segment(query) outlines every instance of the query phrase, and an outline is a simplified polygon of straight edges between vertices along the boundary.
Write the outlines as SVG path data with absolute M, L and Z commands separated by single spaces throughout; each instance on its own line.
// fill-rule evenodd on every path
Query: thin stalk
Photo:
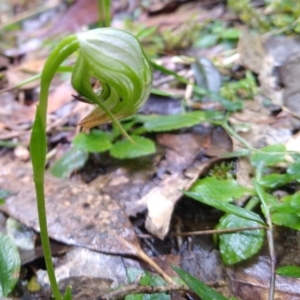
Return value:
M 36 115 L 33 126 L 30 144 L 30 149 L 33 168 L 33 174 L 36 192 L 38 214 L 42 246 L 49 280 L 53 294 L 56 300 L 60 300 L 62 299 L 56 279 L 53 265 L 47 225 L 46 209 L 44 187 L 44 179 L 46 156 L 47 147 L 46 128 L 46 119 L 48 99 L 50 84 L 57 70 L 63 61 L 78 48 L 78 43 L 75 36 L 70 36 L 60 42 L 47 59 L 41 77 L 41 88 L 39 105 L 37 106 Z
M 23 86 L 41 78 L 42 73 L 38 73 L 28 78 L 13 86 L 11 86 L 7 88 L 0 90 L 0 95 L 3 93 L 10 91 L 14 89 L 19 88 Z M 57 71 L 57 72 L 70 73 L 72 72 L 73 68 L 74 67 L 68 66 L 60 66 Z
M 110 0 L 98 0 L 98 26 L 101 27 L 110 27 L 111 17 L 111 8 L 110 10 L 111 5 Z
M 258 179 L 261 177 L 260 172 L 257 172 L 256 178 L 254 181 L 254 186 L 261 201 L 266 219 L 269 228 L 267 231 L 267 236 L 269 249 L 271 265 L 271 274 L 270 283 L 269 296 L 268 300 L 272 300 L 274 299 L 275 289 L 275 271 L 276 257 L 274 245 L 273 228 L 270 211 L 267 203 L 267 199 L 265 193 L 263 189 L 258 183 Z
M 260 202 L 259 198 L 256 197 L 252 197 L 248 202 L 245 207 L 245 209 L 250 210 L 252 211 Z
M 228 134 L 232 136 L 241 143 L 245 146 L 250 150 L 255 151 L 257 151 L 257 149 L 256 149 L 249 143 L 239 135 L 238 135 L 234 129 L 230 126 L 229 125 L 227 121 L 223 122 L 221 123 L 223 124 L 221 124 L 225 130 L 226 130 Z

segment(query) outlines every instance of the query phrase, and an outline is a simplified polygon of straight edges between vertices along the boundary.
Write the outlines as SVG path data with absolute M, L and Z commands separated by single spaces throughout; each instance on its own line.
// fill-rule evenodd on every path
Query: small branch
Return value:
M 167 275 L 166 272 L 161 269 L 156 262 L 143 251 L 140 247 L 140 245 L 132 243 L 128 241 L 122 237 L 113 233 L 118 240 L 119 240 L 130 249 L 131 249 L 133 254 L 145 262 L 157 272 L 167 283 L 171 285 L 175 285 L 175 283 L 170 276 Z
M 134 285 L 129 285 L 108 293 L 96 298 L 96 299 L 93 300 L 113 300 L 124 299 L 127 295 L 136 294 L 147 294 L 162 293 L 166 293 L 179 291 L 190 292 L 190 290 L 187 286 L 181 285 L 176 285 L 154 286 L 142 286 L 138 284 L 132 284 Z
M 264 226 L 250 226 L 252 227 L 233 228 L 215 230 L 195 231 L 189 232 L 175 233 L 167 235 L 169 236 L 191 236 L 202 235 L 217 234 L 228 233 L 232 233 L 240 231 L 251 230 L 264 229 L 268 229 L 268 227 Z M 154 238 L 154 236 L 147 234 L 138 234 L 137 236 L 140 238 L 146 239 L 149 238 Z
M 151 257 L 148 256 L 142 249 L 138 249 L 137 254 L 137 256 L 145 262 L 147 263 L 169 284 L 174 285 L 174 282 L 171 277 L 166 274 L 165 271 L 162 270 Z
M 261 202 L 264 209 L 264 214 L 266 218 L 267 223 L 269 227 L 267 231 L 267 236 L 269 249 L 270 257 L 270 267 L 271 275 L 270 279 L 269 300 L 273 300 L 274 299 L 275 289 L 275 278 L 276 280 L 275 273 L 276 257 L 274 245 L 273 228 L 273 226 L 270 212 L 265 193 L 263 189 L 258 183 L 258 181 L 261 177 L 261 175 L 259 171 L 257 171 L 256 178 L 256 180 L 254 180 L 254 185 Z

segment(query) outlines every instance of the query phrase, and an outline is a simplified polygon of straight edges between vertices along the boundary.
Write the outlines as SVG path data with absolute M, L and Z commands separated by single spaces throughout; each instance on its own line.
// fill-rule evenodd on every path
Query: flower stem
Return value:
M 47 147 L 46 126 L 47 103 L 48 103 L 49 88 L 52 80 L 59 67 L 64 60 L 78 48 L 78 42 L 76 36 L 69 36 L 61 41 L 48 57 L 41 75 L 41 88 L 39 105 L 37 106 L 35 119 L 33 124 L 30 145 L 30 149 L 33 168 L 33 175 L 35 184 L 37 203 L 38 214 L 40 230 L 42 246 L 49 280 L 53 294 L 56 300 L 60 300 L 62 299 L 56 279 L 53 265 L 48 233 L 46 211 L 44 187 L 44 179 L 46 156 Z

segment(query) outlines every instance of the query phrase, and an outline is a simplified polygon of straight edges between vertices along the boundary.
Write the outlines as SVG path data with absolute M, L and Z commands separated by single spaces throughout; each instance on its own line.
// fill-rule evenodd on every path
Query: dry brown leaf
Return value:
M 136 254 L 134 246 L 140 248 L 131 224 L 117 203 L 106 194 L 102 193 L 91 187 L 73 182 L 58 179 L 48 175 L 45 182 L 45 191 L 47 202 L 48 228 L 50 237 L 56 240 L 70 245 L 83 246 L 89 249 L 102 252 L 113 253 Z M 8 156 L 0 157 L 0 164 L 5 167 L 1 169 L 0 178 L 0 188 L 11 191 L 13 194 L 6 200 L 5 204 L 0 206 L 0 210 L 18 220 L 29 227 L 39 231 L 39 226 L 36 208 L 35 191 L 33 186 L 31 169 L 29 165 L 10 161 Z M 128 241 L 132 245 L 129 248 L 121 239 Z
M 270 270 L 269 257 L 264 256 L 260 256 L 236 267 L 230 276 L 232 289 L 232 292 L 237 296 L 244 300 L 251 300 L 256 299 L 265 300 L 269 299 Z M 291 300 L 300 299 L 300 279 L 286 277 L 276 276 L 276 287 L 274 299 L 283 300 Z

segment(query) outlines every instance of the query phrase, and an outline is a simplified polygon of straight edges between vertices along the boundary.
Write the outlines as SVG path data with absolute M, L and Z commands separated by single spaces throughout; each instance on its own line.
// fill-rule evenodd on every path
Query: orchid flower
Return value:
M 44 191 L 44 168 L 46 160 L 47 143 L 46 132 L 46 119 L 49 88 L 52 80 L 60 65 L 73 53 L 78 51 L 78 56 L 72 71 L 72 87 L 88 102 L 95 105 L 95 109 L 79 123 L 85 130 L 90 128 L 111 121 L 119 127 L 124 135 L 128 135 L 117 120 L 132 115 L 145 103 L 150 93 L 152 85 L 152 73 L 149 63 L 137 39 L 130 34 L 123 31 L 111 28 L 99 28 L 67 37 L 61 40 L 48 57 L 41 75 L 41 85 L 40 98 L 32 131 L 30 146 L 37 200 L 39 220 L 42 244 L 49 278 L 53 293 L 56 300 L 62 299 L 56 281 L 51 258 L 47 226 Z M 96 78 L 101 84 L 100 90 L 94 92 L 91 82 L 91 78 Z

